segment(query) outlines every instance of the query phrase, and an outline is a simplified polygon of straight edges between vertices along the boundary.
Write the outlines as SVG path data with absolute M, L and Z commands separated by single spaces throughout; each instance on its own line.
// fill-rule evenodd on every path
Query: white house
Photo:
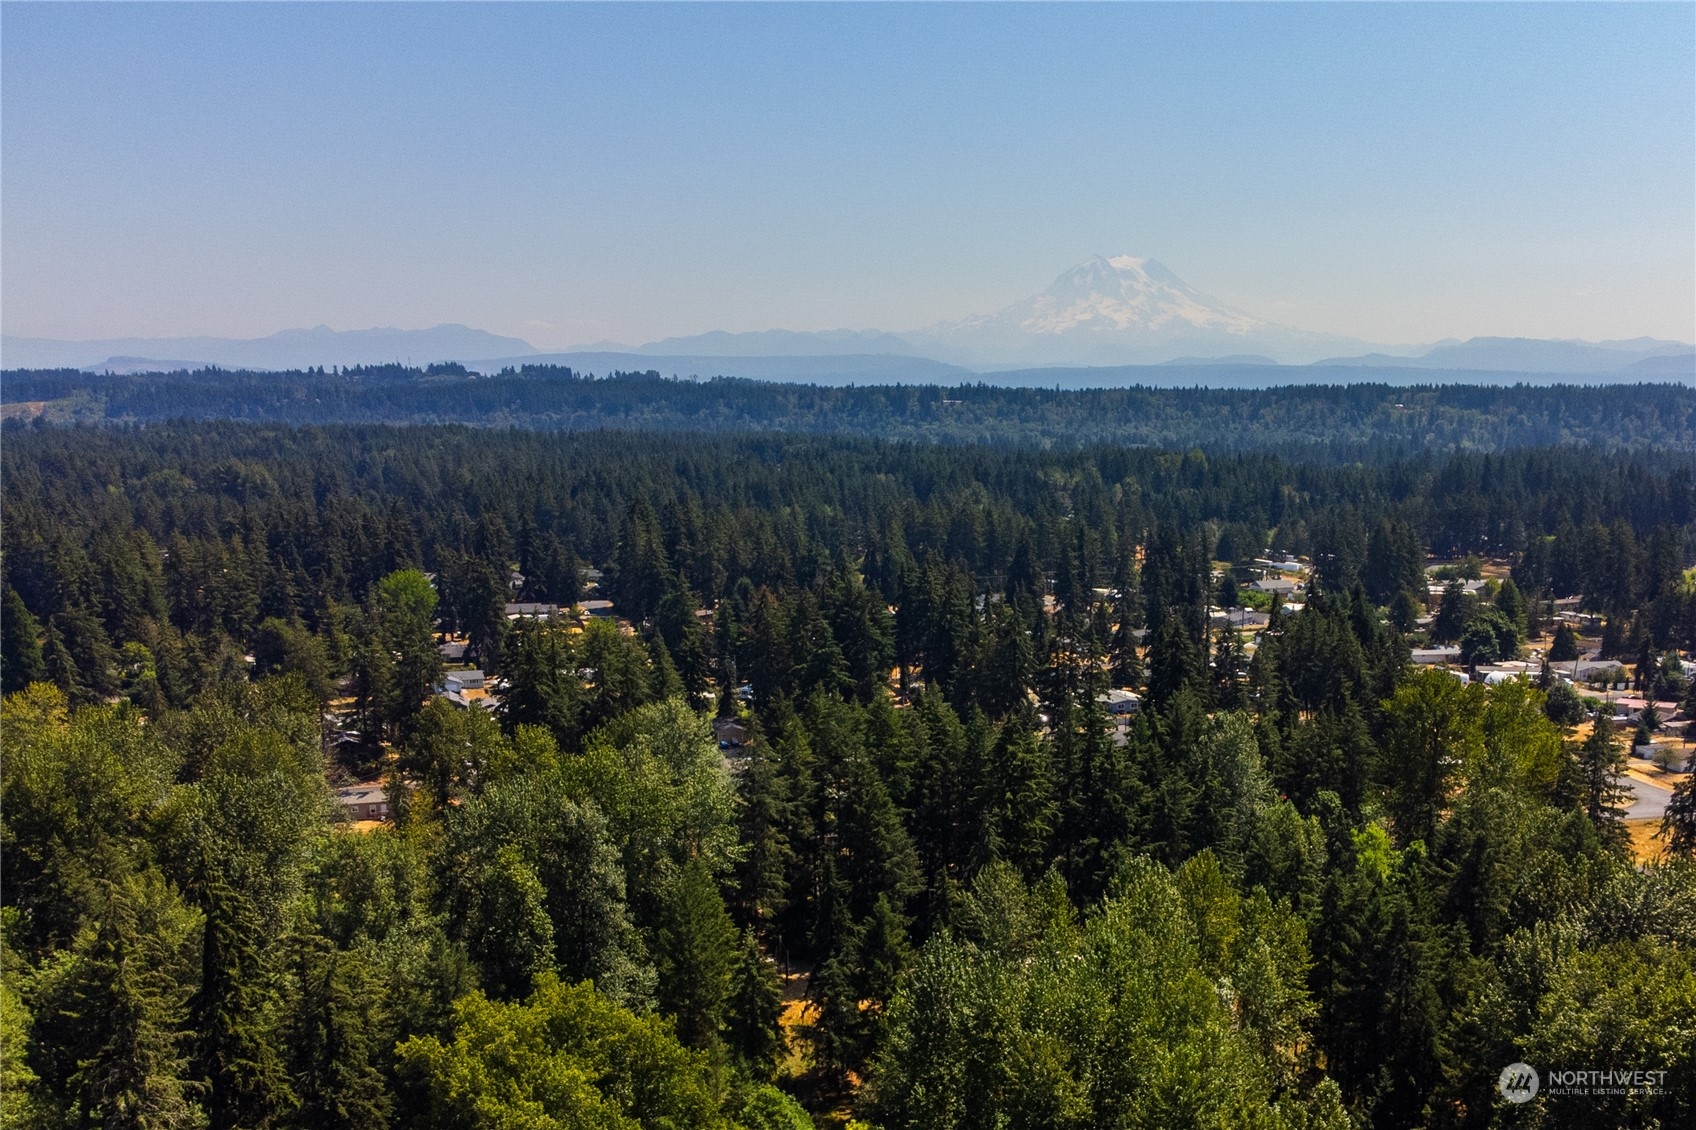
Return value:
M 485 674 L 480 670 L 459 670 L 447 672 L 444 676 L 442 690 L 451 693 L 462 693 L 468 690 L 485 688 Z
M 1264 568 L 1273 569 L 1282 572 L 1300 574 L 1304 568 L 1301 563 L 1293 559 L 1285 559 L 1255 558 L 1254 563 Z
M 1097 701 L 1103 705 L 1112 716 L 1127 716 L 1137 713 L 1140 709 L 1140 698 L 1133 692 L 1126 689 L 1114 688 L 1097 697 Z

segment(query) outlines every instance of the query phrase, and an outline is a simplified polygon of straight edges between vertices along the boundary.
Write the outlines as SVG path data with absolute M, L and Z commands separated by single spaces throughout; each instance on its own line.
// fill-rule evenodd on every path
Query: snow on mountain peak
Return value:
M 965 364 L 1065 364 L 1110 365 L 1161 363 L 1176 357 L 1206 358 L 1256 354 L 1274 357 L 1283 362 L 1316 360 L 1354 347 L 1353 339 L 1314 334 L 1262 320 L 1196 290 L 1156 259 L 1130 254 L 1094 255 L 1064 271 L 1041 293 L 987 313 L 909 333 L 907 339 L 939 358 Z
M 1201 329 L 1243 335 L 1265 324 L 1194 290 L 1155 259 L 1121 255 L 1110 258 L 1095 256 L 1066 271 L 1044 293 L 1008 308 L 1000 317 L 1015 319 L 1022 330 L 1036 334 L 1063 334 L 1076 331 L 1155 333 Z

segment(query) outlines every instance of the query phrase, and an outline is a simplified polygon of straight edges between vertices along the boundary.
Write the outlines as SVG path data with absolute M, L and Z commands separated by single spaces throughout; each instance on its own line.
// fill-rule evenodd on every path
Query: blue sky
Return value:
M 1696 338 L 1696 5 L 939 5 L 5 5 L 0 8 L 0 313 L 7 333 L 74 338 L 211 334 L 251 337 L 294 325 L 419 327 L 454 320 L 555 347 L 607 338 L 631 342 L 712 329 L 913 327 L 995 309 L 1035 291 L 1090 253 L 1154 255 L 1197 288 L 1272 321 L 1392 343 L 1475 335 Z

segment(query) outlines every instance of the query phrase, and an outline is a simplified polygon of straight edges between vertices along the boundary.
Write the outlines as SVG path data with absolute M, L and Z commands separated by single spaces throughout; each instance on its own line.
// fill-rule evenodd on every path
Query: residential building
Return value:
M 335 796 L 345 819 L 352 821 L 387 820 L 390 813 L 387 793 L 381 781 L 336 788 Z

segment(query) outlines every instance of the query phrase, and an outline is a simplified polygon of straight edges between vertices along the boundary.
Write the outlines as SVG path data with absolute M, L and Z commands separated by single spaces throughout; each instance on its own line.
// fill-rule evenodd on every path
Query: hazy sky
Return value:
M 553 347 L 607 338 L 631 342 L 714 329 L 874 327 L 899 330 L 995 309 L 1043 287 L 1090 253 L 1154 255 L 1193 285 L 1265 319 L 1393 343 L 1475 335 L 1696 338 L 1696 5 L 1227 6 L 43 5 L 0 6 L 0 280 L 6 333 L 74 338 L 208 334 L 255 337 L 288 326 L 417 327 L 455 320 Z

